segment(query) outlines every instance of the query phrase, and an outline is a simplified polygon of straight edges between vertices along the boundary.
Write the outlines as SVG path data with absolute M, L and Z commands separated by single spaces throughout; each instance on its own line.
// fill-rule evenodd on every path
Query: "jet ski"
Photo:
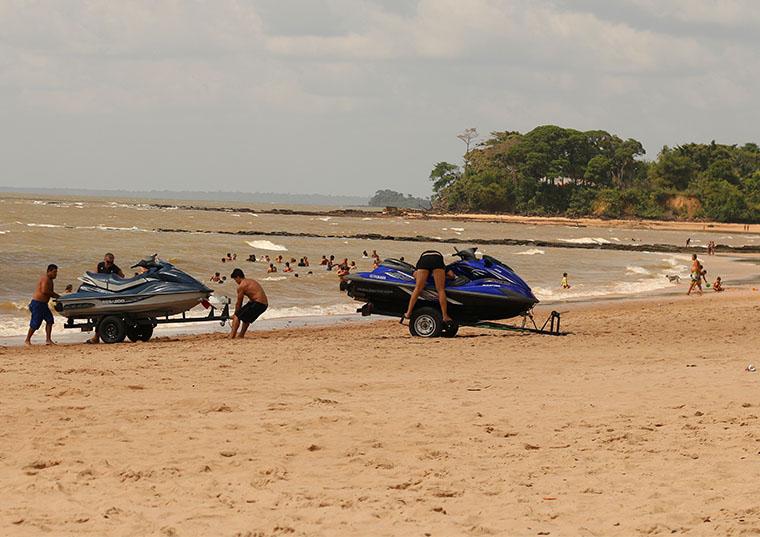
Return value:
M 141 339 L 147 341 L 151 336 L 155 318 L 183 313 L 208 299 L 213 291 L 191 276 L 154 255 L 137 262 L 132 268 L 142 268 L 143 272 L 130 278 L 121 278 L 116 275 L 87 272 L 79 278 L 82 283 L 76 292 L 60 296 L 54 303 L 54 309 L 69 319 L 66 326 L 73 325 L 75 319 L 88 319 L 93 327 L 97 327 L 104 341 L 109 342 L 122 341 L 127 334 L 132 340 Z
M 459 324 L 473 324 L 484 321 L 507 319 L 526 314 L 539 302 L 528 285 L 509 266 L 488 255 L 476 256 L 477 247 L 457 251 L 454 256 L 461 258 L 446 267 L 456 278 L 447 280 L 446 291 L 449 315 L 456 321 L 450 324 L 443 323 L 438 304 L 438 297 L 431 277 L 419 298 L 410 322 L 410 332 L 414 335 L 427 337 L 456 335 Z M 359 310 L 364 315 L 375 314 L 400 317 L 406 312 L 410 296 L 415 288 L 414 265 L 395 259 L 387 259 L 372 271 L 347 275 L 340 287 L 352 298 L 366 304 Z

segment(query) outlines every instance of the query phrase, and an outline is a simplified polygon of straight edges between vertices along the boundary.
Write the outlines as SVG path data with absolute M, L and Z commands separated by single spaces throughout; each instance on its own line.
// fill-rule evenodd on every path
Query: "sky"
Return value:
M 465 145 L 455 136 L 466 128 L 477 127 L 483 141 L 492 131 L 527 130 L 548 123 L 582 130 L 599 129 L 640 140 L 653 160 L 662 146 L 715 140 L 722 143 L 760 142 L 760 0 L 344 0 L 72 1 L 38 2 L 3 0 L 0 4 L 0 186 L 244 191 L 368 195 L 383 187 L 426 197 L 430 192 L 429 171 L 438 160 L 461 163 Z

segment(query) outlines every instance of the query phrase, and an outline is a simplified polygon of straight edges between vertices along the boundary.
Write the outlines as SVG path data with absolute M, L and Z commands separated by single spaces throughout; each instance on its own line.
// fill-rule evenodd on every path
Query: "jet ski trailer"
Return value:
M 443 322 L 436 291 L 431 277 L 419 298 L 409 322 L 409 329 L 412 336 L 431 337 L 455 337 L 460 325 L 503 330 L 513 330 L 551 335 L 560 335 L 560 314 L 554 310 L 540 329 L 536 324 L 532 312 L 534 306 L 539 302 L 528 285 L 511 267 L 488 255 L 477 258 L 475 247 L 453 253 L 461 259 L 446 266 L 446 270 L 454 274 L 454 280 L 448 279 L 446 289 L 449 315 L 455 320 L 449 324 Z M 340 287 L 350 297 L 365 304 L 356 311 L 365 316 L 376 314 L 400 318 L 405 313 L 410 296 L 415 286 L 414 265 L 395 259 L 387 259 L 371 272 L 361 272 L 346 276 Z M 493 322 L 522 316 L 522 327 Z
M 68 319 L 63 326 L 68 329 L 78 328 L 85 333 L 96 329 L 103 343 L 118 343 L 127 338 L 133 341 L 149 341 L 156 325 L 217 321 L 224 325 L 230 318 L 229 299 L 212 297 L 212 290 L 191 276 L 153 254 L 131 267 L 140 267 L 144 271 L 131 278 L 120 278 L 116 275 L 87 272 L 78 279 L 82 282 L 77 292 L 63 295 L 54 301 L 54 309 Z M 200 304 L 211 311 L 205 316 L 188 316 L 187 311 Z

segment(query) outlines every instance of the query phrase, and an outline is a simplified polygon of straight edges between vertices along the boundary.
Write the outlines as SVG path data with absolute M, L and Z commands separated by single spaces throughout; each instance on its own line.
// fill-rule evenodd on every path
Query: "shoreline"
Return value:
M 613 309 L 631 304 L 636 304 L 647 307 L 665 300 L 672 303 L 690 300 L 698 300 L 707 296 L 760 297 L 755 286 L 760 284 L 760 278 L 751 280 L 746 280 L 730 285 L 724 292 L 716 293 L 709 288 L 705 289 L 702 297 L 685 295 L 685 291 L 688 287 L 688 283 L 677 288 L 668 288 L 631 295 L 616 295 L 573 298 L 562 300 L 547 300 L 539 303 L 533 313 L 535 323 L 540 327 L 553 310 L 563 314 L 571 312 L 599 309 Z M 253 339 L 261 335 L 271 336 L 290 330 L 313 331 L 338 327 L 342 325 L 348 328 L 364 325 L 392 322 L 397 324 L 398 320 L 391 317 L 376 315 L 366 317 L 356 314 L 321 315 L 277 318 L 260 320 L 252 324 L 245 339 Z M 158 325 L 150 342 L 171 341 L 187 341 L 195 338 L 222 337 L 229 333 L 229 321 L 222 327 L 216 322 L 185 325 Z M 76 330 L 66 330 L 62 333 L 54 334 L 57 346 L 74 346 L 87 345 L 85 340 L 91 336 L 93 332 L 83 332 Z M 0 349 L 24 348 L 24 335 L 0 336 Z M 43 346 L 43 327 L 34 334 L 33 347 Z M 517 326 L 521 322 L 520 317 L 493 322 Z M 127 340 L 114 346 L 128 345 L 133 344 Z M 114 347 L 100 342 L 99 346 Z M 563 318 L 563 327 L 567 321 Z M 62 319 L 59 315 L 56 320 Z
M 412 219 L 456 220 L 535 225 L 564 225 L 580 227 L 622 228 L 656 230 L 750 234 L 760 233 L 760 223 L 749 224 L 749 230 L 745 230 L 743 223 L 723 223 L 711 221 L 624 219 L 605 219 L 589 217 L 536 216 L 489 213 L 439 213 L 414 209 L 371 207 L 356 207 L 338 208 L 324 205 L 324 210 L 312 210 L 277 208 L 265 208 L 267 204 L 260 204 L 260 209 L 254 208 L 252 202 L 231 203 L 225 202 L 195 200 L 191 203 L 168 204 L 167 201 L 185 201 L 154 198 L 142 198 L 87 196 L 76 196 L 32 195 L 25 193 L 8 191 L 0 193 L 0 197 L 6 196 L 10 198 L 29 200 L 48 200 L 53 202 L 65 199 L 72 201 L 96 200 L 101 201 L 127 201 L 134 202 L 139 199 L 145 202 L 139 204 L 159 209 L 174 208 L 182 210 L 211 211 L 234 213 L 249 213 L 314 216 L 353 217 L 379 217 L 390 218 L 400 216 Z

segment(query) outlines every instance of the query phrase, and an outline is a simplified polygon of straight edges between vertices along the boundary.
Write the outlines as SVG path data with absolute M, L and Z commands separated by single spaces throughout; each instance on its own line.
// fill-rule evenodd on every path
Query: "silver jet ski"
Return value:
M 72 326 L 75 319 L 88 319 L 92 327 L 108 332 L 101 335 L 106 342 L 122 341 L 127 334 L 132 340 L 139 339 L 146 340 L 150 338 L 156 318 L 184 313 L 202 302 L 206 304 L 212 290 L 199 281 L 165 261 L 160 260 L 156 254 L 138 262 L 132 268 L 142 267 L 143 272 L 131 278 L 121 278 L 116 275 L 87 272 L 78 279 L 82 282 L 77 292 L 60 296 L 54 303 L 54 309 L 68 318 L 67 327 Z

